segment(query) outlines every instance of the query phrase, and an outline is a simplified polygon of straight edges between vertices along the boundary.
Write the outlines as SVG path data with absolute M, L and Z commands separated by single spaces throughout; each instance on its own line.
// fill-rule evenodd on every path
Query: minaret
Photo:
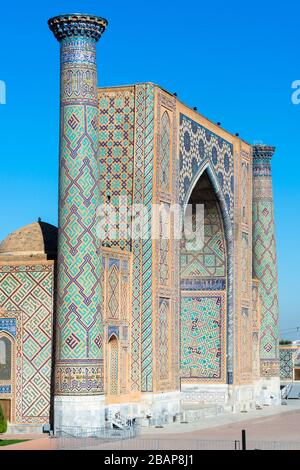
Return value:
M 99 171 L 97 159 L 98 133 L 97 77 L 96 62 L 96 43 L 107 26 L 107 21 L 100 17 L 78 14 L 68 14 L 51 18 L 48 22 L 49 27 L 60 44 L 60 113 L 59 210 L 58 273 L 56 308 L 56 334 L 54 424 L 56 429 L 66 426 L 100 427 L 104 419 L 103 394 L 103 340 L 102 333 L 99 241 L 96 235 L 96 212 L 99 202 Z
M 266 145 L 253 145 L 253 276 L 259 280 L 259 292 L 261 304 L 260 352 L 260 373 L 262 377 L 279 377 L 279 357 L 278 348 L 279 344 L 278 329 L 279 314 L 278 297 L 277 265 L 275 235 L 274 214 L 272 184 L 271 167 L 271 160 L 276 148 Z

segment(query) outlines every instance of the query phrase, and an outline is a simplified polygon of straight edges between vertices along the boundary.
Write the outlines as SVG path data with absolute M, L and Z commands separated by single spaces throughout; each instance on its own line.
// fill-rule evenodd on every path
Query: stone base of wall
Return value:
M 251 384 L 231 386 L 231 404 L 233 412 L 240 412 L 254 410 L 257 405 L 264 406 L 279 405 L 281 404 L 280 383 L 279 378 L 271 377 L 273 378 L 262 378 Z
M 104 395 L 99 396 L 54 396 L 54 429 L 56 430 L 60 428 L 71 427 L 82 427 L 87 428 L 96 427 L 94 428 L 104 427 L 105 423 L 105 418 Z
M 231 386 L 230 395 L 231 393 L 231 412 L 246 412 L 255 409 L 256 404 L 258 404 L 256 388 L 255 384 L 247 384 L 245 385 L 239 385 Z
M 194 384 L 182 384 L 181 389 L 181 402 L 197 402 L 200 404 L 214 404 L 227 405 L 229 398 L 229 386 L 226 384 Z
M 262 378 L 256 382 L 256 392 L 258 401 L 263 405 L 279 405 L 281 404 L 280 381 L 280 377 L 269 377 L 265 378 Z
M 157 426 L 175 422 L 187 422 L 200 421 L 206 417 L 229 413 L 236 413 L 254 410 L 256 406 L 281 405 L 280 380 L 276 377 L 269 378 L 261 378 L 252 384 L 240 385 L 214 384 L 184 384 L 181 391 L 158 393 L 143 393 L 139 402 L 118 403 L 106 405 L 104 396 L 56 396 L 54 400 L 54 409 L 55 429 L 66 427 L 103 427 L 114 419 L 116 414 L 120 413 L 121 417 L 125 419 L 136 418 L 142 426 Z M 42 425 L 10 425 L 9 432 L 14 433 L 29 433 L 42 432 Z
M 7 430 L 7 434 L 42 434 L 43 432 L 43 428 L 44 424 L 21 424 L 10 423 L 8 426 Z M 49 423 L 44 423 L 47 424 Z
M 162 425 L 174 422 L 188 422 L 199 421 L 207 417 L 228 413 L 246 411 L 254 409 L 257 402 L 257 388 L 256 384 L 237 386 L 225 384 L 194 384 L 182 384 L 181 391 L 156 394 L 148 393 L 143 393 L 140 402 L 134 403 L 107 405 L 106 410 L 106 415 L 110 420 L 116 413 L 120 413 L 122 417 L 127 418 L 137 417 L 142 426 L 149 426 Z
M 146 426 L 167 423 L 179 418 L 180 410 L 180 391 L 175 392 L 155 393 L 143 393 L 139 402 L 129 403 L 113 404 L 105 406 L 105 412 L 106 418 L 110 421 L 118 412 L 124 419 L 137 418 L 142 426 Z

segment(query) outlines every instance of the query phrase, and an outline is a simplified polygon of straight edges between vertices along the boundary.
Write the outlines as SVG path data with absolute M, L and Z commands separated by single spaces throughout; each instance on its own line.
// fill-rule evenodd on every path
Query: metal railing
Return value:
M 138 437 L 127 442 L 126 440 L 108 444 L 102 447 L 103 449 L 110 450 L 137 450 L 160 451 L 178 450 L 182 451 L 205 450 L 241 450 L 241 443 L 237 440 L 204 440 L 177 438 L 172 439 L 168 438 L 155 439 Z
M 248 441 L 247 444 L 247 449 L 250 450 L 300 450 L 300 442 L 286 441 Z
M 137 437 L 139 433 L 139 425 L 133 425 L 121 428 L 105 427 L 94 428 L 96 427 L 85 428 L 79 427 L 70 427 L 56 428 L 54 434 L 51 438 L 51 447 L 55 449 L 62 449 L 83 448 L 107 445 L 108 443 L 131 439 Z
M 196 450 L 300 450 L 300 442 L 286 441 L 270 441 L 246 440 L 246 431 L 242 429 L 242 434 L 241 439 L 235 440 L 206 440 L 185 438 L 182 434 L 177 437 L 174 433 L 174 438 L 164 437 L 155 438 L 142 436 L 140 434 L 140 425 L 136 424 L 122 428 L 123 429 L 108 427 L 91 428 L 69 427 L 57 428 L 54 435 L 50 439 L 52 449 L 92 449 L 117 450 L 148 450 L 152 451 L 165 450 L 187 450 L 191 451 Z
M 159 439 L 143 438 L 136 436 L 135 438 L 127 439 L 104 439 L 88 436 L 85 438 L 82 437 L 78 438 L 64 436 L 64 437 L 51 438 L 51 448 L 56 450 L 63 449 L 91 449 L 114 450 L 146 450 L 150 451 L 171 450 L 186 450 L 190 451 L 195 450 L 241 450 L 241 443 L 237 440 L 207 440 L 185 439 Z

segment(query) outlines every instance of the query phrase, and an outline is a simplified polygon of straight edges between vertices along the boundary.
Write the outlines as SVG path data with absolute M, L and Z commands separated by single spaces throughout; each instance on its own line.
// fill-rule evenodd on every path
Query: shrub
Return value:
M 7 430 L 7 421 L 4 415 L 1 405 L 0 406 L 0 434 L 5 433 Z

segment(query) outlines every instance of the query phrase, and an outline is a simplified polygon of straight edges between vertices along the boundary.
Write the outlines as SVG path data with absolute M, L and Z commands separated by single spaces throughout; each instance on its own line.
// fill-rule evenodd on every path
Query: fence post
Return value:
M 246 450 L 246 431 L 244 430 L 242 430 L 242 450 Z
M 235 440 L 234 443 L 234 450 L 240 450 L 240 441 L 239 440 Z

